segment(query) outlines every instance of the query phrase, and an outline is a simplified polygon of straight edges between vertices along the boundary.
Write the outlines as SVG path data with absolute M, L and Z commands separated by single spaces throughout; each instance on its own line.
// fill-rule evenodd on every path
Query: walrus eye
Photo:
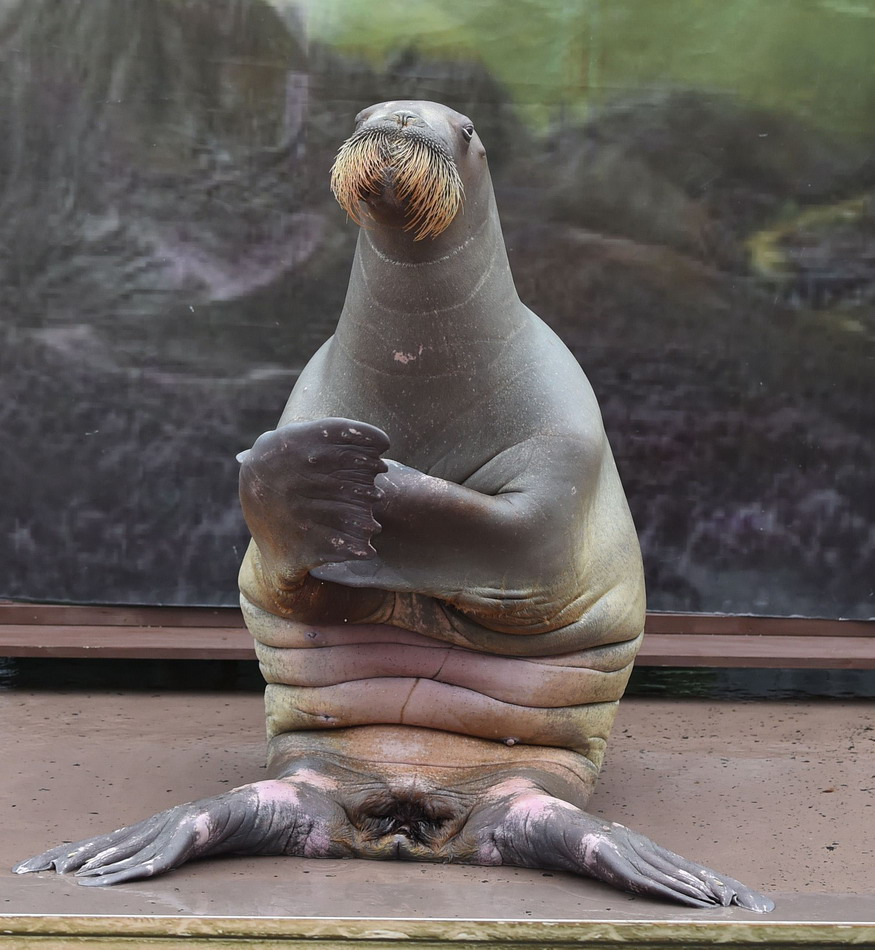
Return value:
M 475 131 L 473 125 L 469 124 L 462 128 L 461 133 L 466 142 L 470 142 L 472 138 Z

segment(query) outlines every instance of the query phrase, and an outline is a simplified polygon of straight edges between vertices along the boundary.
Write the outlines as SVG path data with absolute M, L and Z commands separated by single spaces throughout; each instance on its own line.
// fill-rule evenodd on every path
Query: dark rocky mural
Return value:
M 298 370 L 332 329 L 343 300 L 355 234 L 327 190 L 327 170 L 353 116 L 362 106 L 390 97 L 435 98 L 472 115 L 488 149 L 520 295 L 568 342 L 594 383 L 641 536 L 653 609 L 859 617 L 875 616 L 875 166 L 872 133 L 753 100 L 734 87 L 630 79 L 575 106 L 547 102 L 536 117 L 517 87 L 465 49 L 440 55 L 411 40 L 376 58 L 310 29 L 304 5 L 237 0 L 0 0 L 0 418 L 5 439 L 0 500 L 0 595 L 11 598 L 102 603 L 231 604 L 246 535 L 237 507 L 235 453 L 274 424 Z M 581 101 L 593 91 L 593 63 L 579 76 Z M 470 4 L 472 24 L 490 3 Z

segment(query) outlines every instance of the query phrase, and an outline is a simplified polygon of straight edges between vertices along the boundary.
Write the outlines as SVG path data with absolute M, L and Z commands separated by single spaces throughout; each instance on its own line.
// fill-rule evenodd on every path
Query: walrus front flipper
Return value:
M 569 871 L 597 879 L 631 893 L 666 899 L 689 906 L 735 905 L 756 912 L 770 912 L 775 906 L 770 899 L 735 880 L 665 849 L 646 837 L 616 823 L 592 816 L 567 802 L 550 795 L 526 779 L 510 779 L 499 784 L 485 794 L 480 805 L 473 810 L 464 831 L 465 836 L 479 842 L 476 863 L 520 866 Z
M 373 558 L 377 555 L 370 540 L 382 527 L 373 519 L 374 504 L 383 496 L 373 480 L 388 467 L 380 457 L 390 444 L 385 432 L 373 426 L 352 420 L 332 417 L 310 422 L 291 422 L 263 434 L 249 450 L 240 454 L 240 501 L 253 540 L 240 571 L 240 590 L 249 601 L 274 614 L 314 620 L 330 618 L 346 622 L 366 621 L 379 611 L 387 597 L 379 592 L 361 594 L 314 580 L 307 572 L 321 564 Z
M 270 560 L 286 581 L 295 579 L 321 563 L 374 556 L 369 539 L 381 529 L 372 516 L 372 505 L 382 495 L 374 486 L 374 478 L 388 467 L 379 457 L 390 446 L 385 432 L 371 425 L 347 419 L 328 418 L 312 422 L 291 423 L 262 434 L 250 449 L 241 454 L 240 498 L 246 520 L 264 558 Z
M 349 856 L 343 844 L 331 838 L 348 823 L 342 810 L 325 790 L 326 779 L 320 777 L 318 786 L 295 778 L 268 780 L 241 787 L 207 799 L 176 806 L 133 825 L 75 843 L 58 846 L 15 866 L 12 871 L 23 873 L 56 870 L 59 874 L 74 872 L 83 886 L 103 886 L 156 876 L 196 858 L 221 854 L 254 854 L 340 857 Z

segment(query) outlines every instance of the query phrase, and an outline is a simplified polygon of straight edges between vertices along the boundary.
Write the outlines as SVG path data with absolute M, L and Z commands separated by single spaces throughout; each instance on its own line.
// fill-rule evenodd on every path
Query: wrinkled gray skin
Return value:
M 451 150 L 465 186 L 464 211 L 436 238 L 414 242 L 387 174 L 381 193 L 366 197 L 370 222 L 360 235 L 348 296 L 336 333 L 304 369 L 277 430 L 266 433 L 242 457 L 241 502 L 254 539 L 241 571 L 242 604 L 253 634 L 262 645 L 262 667 L 280 690 L 301 685 L 282 668 L 282 656 L 313 656 L 289 649 L 296 630 L 335 639 L 347 630 L 380 632 L 368 663 L 386 662 L 381 697 L 420 681 L 415 659 L 407 680 L 388 671 L 416 635 L 449 646 L 464 671 L 463 692 L 445 678 L 437 701 L 421 703 L 420 722 L 369 714 L 360 700 L 303 711 L 302 694 L 327 695 L 314 689 L 292 692 L 291 709 L 307 724 L 273 729 L 269 779 L 163 812 L 131 827 L 45 852 L 14 870 L 75 872 L 82 884 L 103 885 L 152 876 L 197 857 L 224 853 L 409 859 L 561 869 L 596 878 L 631 892 L 698 906 L 735 904 L 758 912 L 772 909 L 772 901 L 731 879 L 668 851 L 638 833 L 585 812 L 613 715 L 643 629 L 644 595 L 639 548 L 594 396 L 577 363 L 553 333 L 519 301 L 509 270 L 483 147 L 467 118 L 435 103 L 395 101 L 364 109 L 356 126 L 387 121 L 431 131 Z M 558 699 L 545 687 L 516 708 L 489 698 L 489 663 L 501 663 L 501 685 L 513 691 L 515 668 L 522 684 L 535 657 L 604 671 L 604 695 Z M 515 708 L 530 712 L 528 739 L 505 736 L 492 720 Z M 470 725 L 446 725 L 455 700 L 465 694 Z M 590 739 L 563 740 L 563 727 L 578 714 Z M 337 660 L 333 683 L 357 682 L 363 674 Z

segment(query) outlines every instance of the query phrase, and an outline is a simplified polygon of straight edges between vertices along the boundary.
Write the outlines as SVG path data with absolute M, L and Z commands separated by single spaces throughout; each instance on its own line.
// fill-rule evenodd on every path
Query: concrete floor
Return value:
M 388 918 L 587 921 L 650 920 L 749 921 L 760 916 L 735 909 L 689 910 L 626 895 L 597 883 L 567 875 L 524 870 L 280 858 L 228 858 L 192 864 L 158 879 L 103 889 L 78 887 L 73 879 L 50 874 L 15 876 L 7 870 L 14 862 L 56 844 L 113 829 L 180 802 L 205 796 L 263 776 L 262 706 L 258 695 L 235 693 L 29 692 L 13 690 L 0 693 L 2 785 L 0 800 L 6 827 L 0 839 L 0 915 L 163 915 L 245 917 Z M 841 701 L 740 703 L 630 698 L 621 707 L 593 810 L 644 831 L 665 846 L 710 865 L 772 895 L 778 906 L 768 920 L 875 922 L 875 708 L 871 703 Z

